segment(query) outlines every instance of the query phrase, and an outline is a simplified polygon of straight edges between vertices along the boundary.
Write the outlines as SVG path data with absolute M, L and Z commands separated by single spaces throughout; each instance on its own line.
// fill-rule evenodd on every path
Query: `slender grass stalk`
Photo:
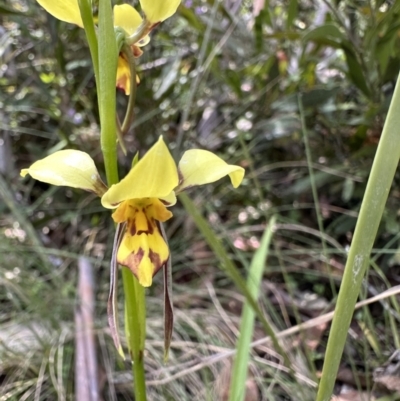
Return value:
M 270 337 L 277 352 L 281 354 L 287 367 L 291 368 L 291 364 L 288 355 L 281 346 L 271 325 L 261 311 L 256 301 L 249 290 L 245 280 L 242 277 L 237 268 L 231 260 L 223 246 L 207 222 L 190 199 L 185 193 L 180 193 L 179 198 L 187 211 L 189 213 L 208 244 L 213 251 L 220 262 L 222 267 L 232 280 L 251 306 L 260 320 L 266 332 Z
M 229 401 L 244 401 L 249 358 L 250 356 L 250 344 L 253 336 L 255 317 L 255 313 L 250 304 L 246 301 L 243 308 L 242 317 L 239 331 L 240 333 L 236 348 L 237 351 L 233 368 L 229 397 Z M 250 265 L 247 283 L 251 295 L 256 299 L 258 299 L 259 289 L 270 245 L 272 239 L 273 229 L 276 220 L 276 216 L 272 216 L 266 228 L 262 238 L 260 246 L 254 255 Z
M 360 211 L 346 265 L 336 307 L 328 342 L 322 374 L 317 396 L 317 401 L 328 401 L 331 397 L 339 365 L 345 344 L 352 316 L 365 272 L 369 264 L 370 254 L 382 216 L 393 179 L 400 157 L 400 142 L 399 138 L 400 116 L 400 79 L 398 78 L 381 137 L 373 163 Z
M 309 141 L 309 137 L 305 122 L 303 106 L 301 95 L 298 95 L 298 106 L 302 129 L 303 139 L 307 161 L 310 180 L 316 216 L 317 218 L 318 228 L 321 233 L 325 233 L 319 200 L 317 187 L 314 172 L 310 146 Z M 331 270 L 329 265 L 326 261 L 328 260 L 327 248 L 326 241 L 324 235 L 321 235 L 321 240 L 322 250 L 325 261 L 324 265 L 326 270 L 329 275 L 330 286 L 332 293 L 336 298 L 337 293 L 334 281 L 331 276 Z

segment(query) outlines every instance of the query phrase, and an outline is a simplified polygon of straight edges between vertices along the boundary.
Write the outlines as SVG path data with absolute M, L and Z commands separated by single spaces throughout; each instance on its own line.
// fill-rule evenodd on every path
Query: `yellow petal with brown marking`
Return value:
M 158 222 L 162 222 L 172 217 L 172 213 L 168 211 L 159 199 L 153 198 L 145 198 L 147 199 L 129 200 L 122 203 L 113 214 L 113 218 L 116 223 L 127 222 L 126 230 L 117 253 L 117 259 L 118 263 L 129 268 L 138 279 L 142 286 L 147 287 L 152 284 L 152 277 L 164 266 L 168 259 L 169 255 L 169 248 L 160 231 Z

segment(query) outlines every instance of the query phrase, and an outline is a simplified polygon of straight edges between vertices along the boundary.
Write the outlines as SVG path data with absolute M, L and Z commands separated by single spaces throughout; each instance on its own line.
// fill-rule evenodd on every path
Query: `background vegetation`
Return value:
M 174 17 L 159 26 L 139 61 L 141 82 L 138 91 L 135 123 L 126 139 L 129 157 L 120 156 L 121 176 L 128 170 L 136 150 L 144 151 L 163 133 L 177 159 L 186 148 L 199 147 L 215 151 L 231 163 L 241 164 L 247 171 L 243 185 L 233 192 L 227 180 L 192 191 L 190 195 L 238 269 L 245 274 L 269 219 L 275 214 L 277 220 L 260 287 L 260 304 L 291 359 L 292 370 L 286 368 L 268 341 L 252 348 L 246 400 L 314 400 L 329 332 L 329 320 L 317 319 L 333 309 L 366 182 L 400 66 L 400 1 L 236 0 L 186 0 Z M 81 294 L 77 293 L 78 263 L 90 262 L 95 276 L 95 324 L 100 389 L 104 400 L 132 400 L 130 365 L 117 356 L 108 332 L 106 313 L 110 256 L 115 227 L 95 196 L 70 189 L 51 187 L 33 180 L 19 178 L 19 169 L 56 150 L 73 147 L 92 154 L 101 170 L 97 103 L 92 68 L 83 30 L 55 20 L 31 0 L 0 3 L 1 20 L 0 57 L 0 305 L 0 400 L 66 400 L 75 398 L 75 317 Z M 162 364 L 162 275 L 157 276 L 147 296 L 148 329 L 147 368 L 150 400 L 227 400 L 233 351 L 237 337 L 243 298 L 180 203 L 172 209 L 175 217 L 166 227 L 173 258 L 175 325 L 169 365 Z M 386 371 L 397 362 L 388 358 L 399 348 L 399 310 L 395 299 L 384 298 L 356 310 L 335 388 L 338 399 L 396 399 L 400 384 L 396 373 Z M 397 173 L 384 214 L 360 300 L 376 296 L 399 283 L 399 215 L 400 177 Z M 315 318 L 313 327 L 300 331 L 299 323 Z M 254 340 L 267 336 L 257 322 Z M 127 98 L 121 92 L 117 98 L 122 111 Z

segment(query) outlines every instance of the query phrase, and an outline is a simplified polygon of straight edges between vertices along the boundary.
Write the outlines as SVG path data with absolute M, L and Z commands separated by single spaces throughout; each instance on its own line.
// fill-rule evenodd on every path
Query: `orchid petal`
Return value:
M 102 197 L 107 188 L 100 177 L 93 160 L 87 153 L 76 150 L 61 150 L 50 155 L 32 164 L 29 168 L 21 170 L 21 176 L 24 177 L 29 173 L 33 178 L 46 183 L 58 186 L 65 186 L 83 189 L 97 194 Z
M 114 12 L 114 25 L 123 29 L 128 35 L 132 35 L 135 32 L 142 22 L 142 18 L 138 12 L 134 8 L 128 4 L 124 4 L 120 5 L 115 5 L 113 10 Z
M 118 249 L 117 258 L 118 263 L 129 268 L 138 279 L 141 285 L 147 287 L 151 285 L 153 276 L 164 266 L 168 259 L 169 255 L 169 248 L 160 231 L 160 227 L 158 222 L 163 222 L 172 217 L 172 213 L 168 210 L 158 198 L 148 198 L 146 199 L 132 200 L 128 200 L 122 203 L 112 215 L 114 221 L 118 223 L 127 222 L 125 233 Z
M 83 24 L 81 16 L 79 7 L 78 0 L 37 0 L 38 3 L 49 13 L 59 20 L 78 25 L 79 27 L 83 27 Z
M 131 90 L 130 85 L 131 72 L 130 67 L 128 62 L 125 58 L 120 55 L 118 58 L 116 84 L 117 88 L 123 89 L 126 95 L 129 95 Z
M 178 7 L 182 0 L 140 0 L 141 7 L 147 19 L 151 24 L 155 24 L 163 21 L 172 16 L 176 11 Z
M 166 196 L 160 197 L 160 199 L 163 203 L 164 204 L 169 207 L 175 205 L 177 200 L 176 197 L 175 193 L 173 190 L 171 193 Z
M 131 236 L 128 231 L 126 232 L 121 242 L 117 255 L 118 263 L 129 268 L 138 279 L 140 284 L 145 287 L 151 286 L 152 282 L 152 278 L 163 266 L 167 262 L 169 255 L 169 249 L 157 228 L 153 234 L 144 234 Z M 158 251 L 154 253 L 153 248 Z
M 116 87 L 123 90 L 127 96 L 130 95 L 131 87 L 131 72 L 130 67 L 128 62 L 121 53 L 118 58 L 117 70 Z M 136 75 L 136 85 L 140 85 L 140 79 L 138 75 Z M 138 46 L 134 48 L 139 49 Z
M 243 179 L 245 170 L 242 167 L 228 164 L 220 158 L 211 152 L 205 150 L 193 149 L 185 152 L 180 160 L 178 168 L 181 179 L 181 182 L 179 186 L 176 190 L 178 192 L 193 186 L 202 185 L 214 182 L 229 174 L 233 188 L 237 188 L 241 183 Z
M 172 191 L 178 184 L 178 175 L 175 163 L 168 149 L 163 140 L 161 135 L 159 139 L 145 155 L 130 171 L 126 177 L 117 184 L 113 185 L 102 197 L 102 205 L 107 208 L 116 208 L 123 200 L 143 198 L 161 198 L 168 197 Z

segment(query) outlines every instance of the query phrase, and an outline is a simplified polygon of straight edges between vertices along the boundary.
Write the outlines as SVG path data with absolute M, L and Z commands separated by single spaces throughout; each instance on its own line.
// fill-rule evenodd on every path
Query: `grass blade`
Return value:
M 240 328 L 240 334 L 237 345 L 237 351 L 232 374 L 229 401 L 240 401 L 244 400 L 245 394 L 245 383 L 247 378 L 249 355 L 250 357 L 250 345 L 253 335 L 255 316 L 255 312 L 249 303 L 245 302 L 243 309 L 242 318 Z M 247 283 L 249 291 L 256 300 L 259 293 L 259 289 L 271 241 L 276 218 L 272 216 L 262 238 L 260 246 L 251 261 Z
M 362 204 L 353 239 L 346 264 L 331 330 L 329 336 L 325 360 L 317 397 L 317 401 L 330 401 L 336 376 L 346 340 L 348 331 L 364 275 L 369 263 L 371 251 L 382 216 L 400 156 L 399 128 L 400 124 L 400 83 L 398 78 L 391 103 L 383 129 L 382 135 L 376 153 Z

